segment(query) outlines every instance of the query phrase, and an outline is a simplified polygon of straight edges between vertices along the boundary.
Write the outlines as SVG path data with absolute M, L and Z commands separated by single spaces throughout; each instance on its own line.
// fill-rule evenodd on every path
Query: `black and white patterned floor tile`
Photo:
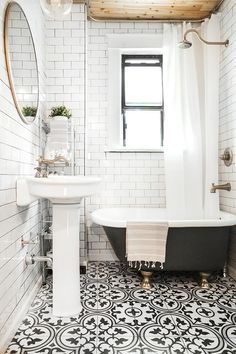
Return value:
M 20 354 L 35 353 L 55 354 L 60 353 L 73 354 L 236 354 L 236 282 L 230 278 L 215 277 L 210 290 L 204 290 L 199 288 L 193 274 L 179 273 L 159 273 L 154 277 L 152 289 L 147 291 L 140 288 L 140 278 L 136 271 L 127 269 L 125 264 L 117 262 L 91 262 L 88 267 L 87 274 L 81 276 L 81 296 L 83 309 L 79 317 L 63 318 L 52 317 L 52 282 L 49 277 L 47 284 L 41 288 L 7 350 L 5 354 Z

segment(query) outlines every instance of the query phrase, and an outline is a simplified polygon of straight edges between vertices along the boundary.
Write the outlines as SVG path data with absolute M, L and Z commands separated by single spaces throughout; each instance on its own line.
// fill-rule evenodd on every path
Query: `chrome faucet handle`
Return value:
M 41 169 L 42 171 L 41 167 L 37 167 L 33 169 L 36 170 L 35 177 L 37 178 L 41 178 Z
M 48 173 L 47 169 L 42 169 L 41 172 L 41 177 L 43 178 L 47 178 L 48 177 Z
M 36 171 L 35 176 L 37 178 L 47 178 L 48 176 L 48 174 L 47 169 L 43 168 L 40 166 L 33 169 L 37 170 Z

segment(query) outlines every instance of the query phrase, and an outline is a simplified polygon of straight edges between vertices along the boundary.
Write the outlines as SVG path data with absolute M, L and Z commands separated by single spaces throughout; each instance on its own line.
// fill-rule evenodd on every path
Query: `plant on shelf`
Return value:
M 59 119 L 63 120 L 64 119 L 69 119 L 71 117 L 71 113 L 69 109 L 63 105 L 59 106 L 53 107 L 51 109 L 51 112 L 49 116 L 51 118 L 56 119 L 60 120 Z
M 24 117 L 36 117 L 37 111 L 37 107 L 25 106 L 23 107 L 22 108 L 22 113 Z

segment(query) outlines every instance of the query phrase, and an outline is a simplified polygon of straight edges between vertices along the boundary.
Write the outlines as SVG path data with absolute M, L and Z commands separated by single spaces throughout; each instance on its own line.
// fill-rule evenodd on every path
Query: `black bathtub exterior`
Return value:
M 163 267 L 163 270 L 180 271 L 196 271 L 205 272 L 218 271 L 223 269 L 227 259 L 228 245 L 231 226 L 225 226 L 221 227 L 191 227 L 169 228 L 168 233 L 166 251 L 166 260 Z M 120 261 L 126 261 L 126 228 L 103 227 L 116 255 Z M 159 264 L 156 270 L 160 270 Z

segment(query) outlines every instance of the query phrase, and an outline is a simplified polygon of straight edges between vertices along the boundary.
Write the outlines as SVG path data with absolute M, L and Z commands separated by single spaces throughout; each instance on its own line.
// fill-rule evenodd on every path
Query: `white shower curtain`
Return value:
M 193 35 L 188 37 L 193 43 L 191 49 L 182 50 L 176 45 L 183 39 L 183 32 L 191 26 L 184 27 L 184 25 L 164 24 L 164 88 L 165 120 L 164 133 L 166 184 L 166 201 L 169 218 L 180 219 L 200 219 L 206 217 L 216 217 L 218 212 L 218 195 L 210 193 L 211 182 L 218 182 L 217 158 L 218 154 L 218 96 L 219 74 L 219 48 L 207 46 L 201 42 Z M 217 15 L 213 15 L 211 19 L 204 23 L 199 30 L 208 40 L 219 40 L 219 20 Z

